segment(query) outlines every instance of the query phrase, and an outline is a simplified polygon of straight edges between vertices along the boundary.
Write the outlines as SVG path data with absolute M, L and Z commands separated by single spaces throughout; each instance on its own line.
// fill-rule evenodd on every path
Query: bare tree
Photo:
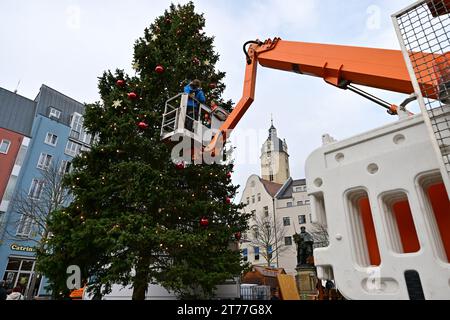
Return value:
M 284 245 L 284 240 L 286 233 L 285 229 L 281 221 L 275 221 L 269 217 L 261 216 L 255 216 L 253 219 L 254 224 L 251 227 L 252 236 L 250 240 L 252 246 L 258 247 L 262 249 L 260 253 L 266 261 L 269 268 L 276 257 L 277 256 L 288 248 Z
M 12 239 L 16 241 L 31 241 L 35 242 L 38 249 L 42 249 L 50 235 L 48 229 L 48 223 L 51 213 L 68 205 L 71 198 L 69 191 L 63 184 L 63 179 L 67 170 L 67 166 L 59 166 L 59 161 L 54 160 L 50 166 L 44 170 L 41 170 L 40 176 L 34 178 L 30 190 L 21 190 L 13 197 L 12 208 L 15 215 L 11 220 L 11 224 L 6 227 L 6 233 Z M 25 295 L 26 299 L 31 299 L 38 280 L 42 276 L 34 274 L 29 288 Z
M 36 242 L 37 246 L 41 247 L 49 235 L 47 223 L 51 213 L 64 207 L 69 203 L 71 197 L 66 187 L 64 186 L 63 181 L 66 169 L 58 165 L 59 161 L 54 160 L 50 166 L 44 170 L 41 170 L 40 176 L 35 177 L 29 190 L 21 190 L 13 197 L 12 208 L 17 218 L 11 220 L 12 228 L 8 231 L 8 236 L 17 241 L 32 241 Z
M 313 223 L 310 232 L 314 240 L 314 247 L 317 248 L 327 247 L 329 244 L 329 236 L 328 229 L 326 225 L 321 223 Z

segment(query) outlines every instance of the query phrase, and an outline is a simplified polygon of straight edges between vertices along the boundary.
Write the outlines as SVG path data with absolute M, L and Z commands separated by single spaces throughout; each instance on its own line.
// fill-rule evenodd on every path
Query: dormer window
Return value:
M 49 118 L 53 118 L 59 120 L 61 116 L 61 111 L 55 108 L 51 107 L 50 106 L 49 114 Z

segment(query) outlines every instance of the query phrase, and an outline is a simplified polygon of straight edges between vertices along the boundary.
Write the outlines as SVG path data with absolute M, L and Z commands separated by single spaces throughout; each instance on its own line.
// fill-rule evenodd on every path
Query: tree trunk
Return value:
M 133 291 L 132 300 L 145 300 L 146 293 L 148 289 L 149 281 L 149 277 L 150 257 L 145 257 L 140 259 L 140 260 L 136 267 L 136 272 L 133 283 Z

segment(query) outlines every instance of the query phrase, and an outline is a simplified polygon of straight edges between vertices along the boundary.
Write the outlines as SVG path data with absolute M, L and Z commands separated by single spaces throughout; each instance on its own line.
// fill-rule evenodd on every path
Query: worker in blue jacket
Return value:
M 193 123 L 191 118 L 198 120 L 199 112 L 199 102 L 205 105 L 206 101 L 205 96 L 201 88 L 201 84 L 200 80 L 196 79 L 189 84 L 184 88 L 184 93 L 187 93 L 189 96 L 187 107 L 187 113 L 188 117 L 186 120 L 186 129 L 193 131 Z

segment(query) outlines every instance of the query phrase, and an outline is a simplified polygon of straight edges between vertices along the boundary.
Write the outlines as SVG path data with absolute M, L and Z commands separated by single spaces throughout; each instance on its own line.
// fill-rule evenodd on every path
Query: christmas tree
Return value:
M 91 150 L 83 153 L 75 159 L 72 172 L 65 181 L 76 199 L 69 207 L 52 215 L 49 228 L 53 236 L 49 239 L 45 251 L 38 252 L 38 268 L 49 278 L 51 290 L 62 297 L 68 294 L 66 268 L 70 265 L 79 265 L 90 290 L 97 294 L 106 294 L 113 284 L 133 285 L 133 299 L 144 299 L 149 283 L 158 283 L 175 292 L 182 298 L 212 298 L 216 286 L 233 277 L 239 275 L 243 267 L 239 251 L 231 246 L 247 228 L 248 216 L 239 212 L 240 206 L 232 203 L 238 188 L 231 184 L 232 162 L 198 165 L 173 162 L 170 147 L 160 141 L 160 128 L 166 100 L 183 91 L 183 87 L 194 79 L 201 79 L 207 101 L 216 103 L 230 112 L 233 103 L 222 100 L 224 73 L 216 70 L 215 65 L 219 58 L 213 47 L 213 38 L 204 34 L 205 18 L 196 12 L 192 2 L 185 5 L 173 5 L 148 28 L 144 32 L 144 36 L 136 41 L 133 64 L 136 74 L 130 77 L 121 70 L 105 72 L 98 82 L 102 102 L 87 106 L 84 125 L 97 139 Z

